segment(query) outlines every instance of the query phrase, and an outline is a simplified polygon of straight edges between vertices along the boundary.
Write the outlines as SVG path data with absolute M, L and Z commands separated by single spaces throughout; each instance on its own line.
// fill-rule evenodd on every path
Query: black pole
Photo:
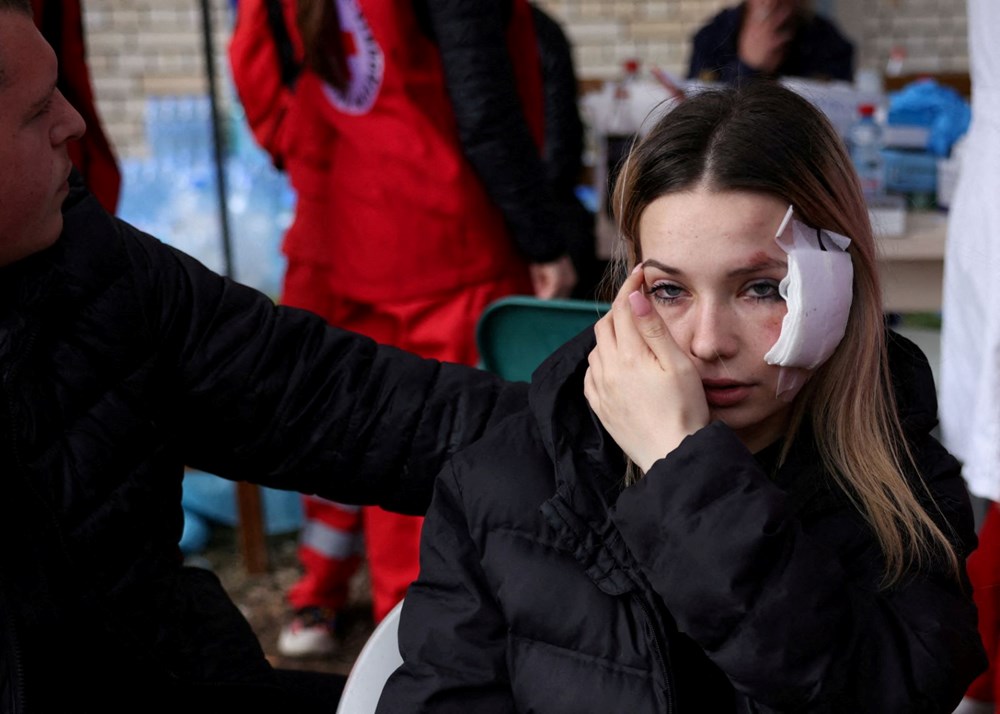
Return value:
M 213 146 L 216 171 L 220 225 L 224 253 L 225 273 L 235 279 L 229 224 L 228 205 L 224 166 L 223 135 L 218 105 L 212 18 L 208 0 L 201 0 L 204 51 L 209 89 L 213 135 Z M 236 495 L 240 526 L 239 537 L 247 571 L 253 574 L 265 573 L 268 569 L 268 555 L 265 537 L 263 512 L 260 491 L 256 485 L 241 481 L 236 483 Z
M 212 17 L 209 0 L 201 0 L 202 22 L 205 61 L 211 112 L 211 119 L 219 217 L 224 257 L 224 271 L 229 277 L 235 278 L 233 255 L 230 232 L 224 156 L 224 137 L 218 102 Z

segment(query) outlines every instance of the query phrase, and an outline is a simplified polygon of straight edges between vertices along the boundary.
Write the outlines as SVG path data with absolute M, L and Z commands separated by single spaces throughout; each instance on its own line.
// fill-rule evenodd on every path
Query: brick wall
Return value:
M 200 4 L 198 0 L 85 0 L 85 22 L 93 77 L 100 110 L 114 145 L 122 156 L 141 155 L 146 151 L 142 121 L 145 96 L 205 91 L 200 28 Z M 636 57 L 680 75 L 685 72 L 691 33 L 721 8 L 731 4 L 726 0 L 538 0 L 539 4 L 562 22 L 575 48 L 580 78 L 596 79 L 614 77 L 625 58 Z M 965 0 L 835 0 L 842 26 L 857 40 L 859 65 L 883 69 L 892 47 L 900 44 L 907 49 L 906 71 L 964 71 L 968 69 Z M 218 50 L 224 53 L 228 24 L 228 0 L 212 0 Z M 224 71 L 224 57 L 219 57 L 216 65 Z
M 144 155 L 146 151 L 143 123 L 145 96 L 157 95 L 203 94 L 207 92 L 204 63 L 200 0 L 83 0 L 85 31 L 94 89 L 102 119 L 113 145 L 121 156 Z M 225 52 L 229 22 L 228 0 L 211 0 L 218 72 L 225 72 Z
M 967 72 L 969 68 L 967 33 L 967 9 L 965 0 L 881 0 L 874 2 L 867 0 L 853 0 L 860 6 L 857 12 L 863 19 L 857 24 L 861 38 L 859 45 L 859 66 L 884 67 L 893 45 L 900 45 L 907 51 L 904 72 Z

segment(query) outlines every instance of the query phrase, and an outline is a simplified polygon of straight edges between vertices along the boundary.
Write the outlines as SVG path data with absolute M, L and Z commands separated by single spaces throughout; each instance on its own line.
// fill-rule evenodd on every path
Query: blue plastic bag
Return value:
M 888 123 L 892 125 L 915 125 L 929 128 L 926 150 L 939 157 L 948 157 L 954 143 L 966 133 L 971 119 L 970 104 L 951 88 L 940 85 L 932 79 L 923 79 L 914 82 L 889 96 Z
M 184 532 L 180 544 L 182 551 L 186 554 L 201 552 L 208 543 L 211 525 L 217 523 L 230 526 L 238 525 L 239 518 L 237 510 L 236 486 L 234 482 L 203 472 L 192 470 L 186 473 L 183 482 L 182 504 L 185 516 Z M 296 532 L 301 526 L 303 519 L 300 493 L 260 487 L 264 518 L 264 529 L 267 534 Z

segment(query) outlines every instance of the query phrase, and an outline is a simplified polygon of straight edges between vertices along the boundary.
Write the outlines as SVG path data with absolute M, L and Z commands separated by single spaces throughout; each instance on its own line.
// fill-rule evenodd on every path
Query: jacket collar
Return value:
M 613 597 L 640 588 L 640 576 L 610 516 L 610 508 L 623 487 L 625 464 L 622 452 L 590 409 L 583 393 L 583 381 L 588 365 L 586 357 L 596 344 L 592 329 L 588 328 L 545 361 L 534 373 L 529 394 L 530 407 L 544 446 L 552 461 L 556 486 L 555 494 L 541 506 L 542 514 L 556 533 L 556 546 L 573 555 L 587 574 L 601 590 Z
M 583 393 L 583 382 L 588 367 L 587 356 L 596 344 L 592 329 L 588 328 L 557 351 L 540 366 L 533 375 L 529 395 L 530 408 L 545 448 L 553 462 L 557 489 L 571 495 L 584 514 L 594 507 L 612 503 L 622 488 L 625 465 L 623 454 L 592 411 Z
M 54 245 L 0 269 L 0 356 L 8 349 L 18 335 L 38 327 L 48 314 L 65 321 L 67 309 L 77 307 L 122 275 L 128 261 L 121 242 L 114 239 L 119 231 L 112 217 L 108 215 L 85 187 L 79 174 L 74 169 L 70 178 L 70 193 L 63 206 L 63 231 Z

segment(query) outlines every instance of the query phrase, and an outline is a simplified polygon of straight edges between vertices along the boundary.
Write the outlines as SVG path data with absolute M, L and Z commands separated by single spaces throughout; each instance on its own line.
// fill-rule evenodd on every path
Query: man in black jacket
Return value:
M 269 666 L 251 630 L 211 573 L 181 567 L 177 544 L 181 531 L 180 484 L 185 463 L 233 478 L 416 514 L 427 508 L 435 472 L 450 452 L 480 436 L 497 405 L 525 395 L 483 372 L 427 361 L 335 329 L 309 313 L 275 306 L 265 296 L 213 274 L 199 263 L 108 215 L 72 174 L 66 143 L 84 133 L 84 122 L 58 90 L 56 57 L 33 25 L 28 0 L 0 0 L 0 539 L 0 712 L 199 710 L 307 711 Z

